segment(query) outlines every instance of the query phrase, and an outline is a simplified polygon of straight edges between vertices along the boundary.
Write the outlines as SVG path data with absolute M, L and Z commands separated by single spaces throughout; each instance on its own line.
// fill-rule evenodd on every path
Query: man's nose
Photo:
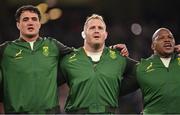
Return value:
M 172 38 L 166 37 L 165 40 L 166 41 L 168 42 L 172 40 L 170 39 Z
M 26 25 L 31 26 L 33 26 L 33 24 L 34 23 L 30 22 Z
M 34 21 L 33 19 L 29 19 L 28 22 L 32 24 Z
M 33 25 L 33 20 L 29 20 L 28 23 L 28 25 Z
M 99 32 L 99 28 L 95 28 L 95 32 Z

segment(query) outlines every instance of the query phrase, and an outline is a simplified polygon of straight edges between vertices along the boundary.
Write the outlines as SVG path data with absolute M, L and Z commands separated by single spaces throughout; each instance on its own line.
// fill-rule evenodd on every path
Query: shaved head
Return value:
M 161 31 L 166 31 L 172 35 L 173 37 L 173 35 L 169 29 L 165 28 L 159 28 L 159 29 L 155 31 L 152 37 L 152 41 L 154 41 L 156 37 L 158 37 Z
M 169 29 L 165 28 L 158 28 L 160 29 L 156 30 L 152 37 L 152 43 L 151 48 L 153 49 L 154 53 L 155 54 L 160 55 L 158 56 L 162 57 L 166 58 L 171 56 L 174 51 L 175 41 L 174 37 L 173 36 L 173 35 Z

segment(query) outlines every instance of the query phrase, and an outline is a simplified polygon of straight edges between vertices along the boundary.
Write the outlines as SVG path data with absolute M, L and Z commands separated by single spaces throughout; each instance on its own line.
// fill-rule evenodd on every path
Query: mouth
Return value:
M 95 35 L 93 36 L 95 39 L 99 39 L 101 37 L 99 35 Z
M 168 49 L 173 47 L 171 43 L 166 43 L 162 46 L 165 48 L 169 48 Z
M 29 27 L 27 28 L 29 31 L 33 31 L 35 29 L 33 27 Z

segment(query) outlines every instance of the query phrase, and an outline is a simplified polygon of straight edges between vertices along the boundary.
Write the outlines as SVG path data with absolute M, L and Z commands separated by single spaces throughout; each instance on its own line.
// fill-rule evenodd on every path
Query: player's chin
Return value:
M 25 35 L 29 38 L 31 38 L 38 35 L 35 33 L 30 33 Z
M 167 55 L 172 55 L 174 51 L 175 50 L 166 50 L 165 53 Z

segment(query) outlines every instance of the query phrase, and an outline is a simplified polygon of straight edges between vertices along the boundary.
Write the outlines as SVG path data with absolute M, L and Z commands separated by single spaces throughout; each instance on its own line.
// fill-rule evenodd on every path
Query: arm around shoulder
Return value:
M 133 59 L 128 57 L 127 60 L 126 68 L 124 73 L 123 78 L 121 82 L 120 91 L 120 96 L 124 96 L 125 95 L 133 92 L 137 90 L 139 87 L 136 77 L 136 69 L 138 61 L 137 61 Z
M 58 41 L 54 39 L 53 39 L 59 50 L 61 55 L 66 55 L 74 51 L 75 49 L 76 48 L 70 47 L 69 47 Z

